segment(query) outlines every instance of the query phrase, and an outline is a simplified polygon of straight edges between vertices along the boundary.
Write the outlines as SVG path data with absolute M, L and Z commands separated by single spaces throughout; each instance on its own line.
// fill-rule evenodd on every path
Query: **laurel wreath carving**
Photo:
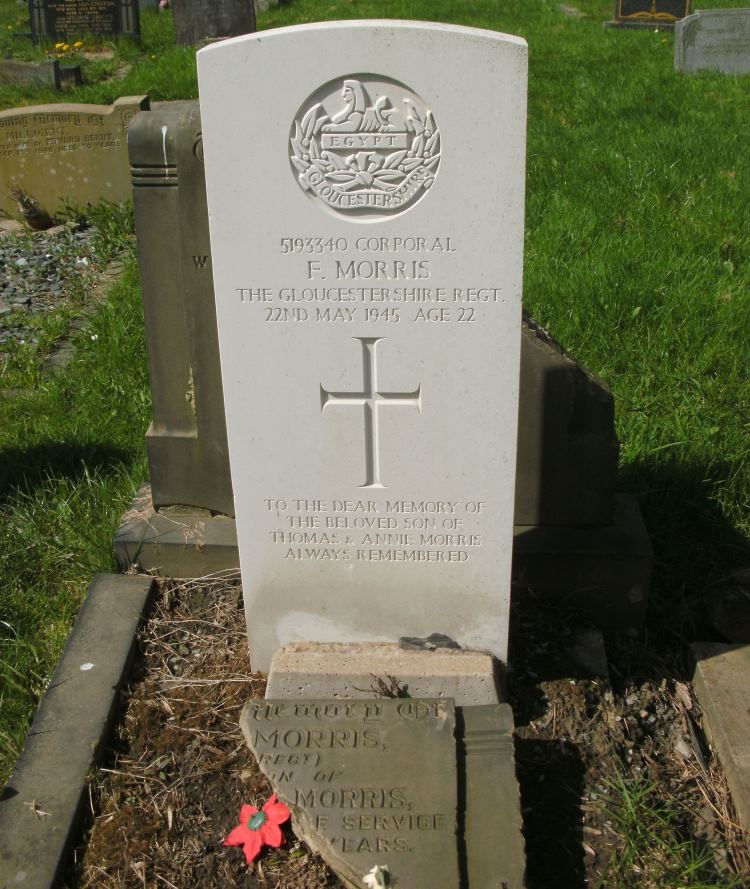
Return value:
M 295 121 L 295 135 L 290 138 L 293 154 L 289 158 L 302 175 L 314 166 L 335 187 L 343 191 L 366 189 L 378 189 L 386 192 L 395 190 L 418 167 L 435 170 L 440 160 L 440 137 L 431 112 L 427 111 L 423 118 L 412 102 L 407 102 L 408 114 L 405 118 L 406 128 L 413 136 L 410 147 L 406 149 L 398 149 L 387 154 L 381 153 L 382 149 L 363 149 L 344 156 L 320 148 L 319 138 L 322 128 L 330 119 L 319 102 L 306 112 L 301 121 Z M 385 128 L 374 128 L 370 132 L 390 132 Z

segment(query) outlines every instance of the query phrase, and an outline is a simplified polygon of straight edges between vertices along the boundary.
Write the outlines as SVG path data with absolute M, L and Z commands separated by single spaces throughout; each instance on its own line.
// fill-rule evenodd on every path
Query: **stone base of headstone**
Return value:
M 114 538 L 115 559 L 123 571 L 136 564 L 145 571 L 155 572 L 168 577 L 193 578 L 239 571 L 236 525 L 234 520 L 222 515 L 214 515 L 208 510 L 191 507 L 168 507 L 154 511 L 149 484 L 140 488 L 129 510 L 125 515 Z
M 644 621 L 653 562 L 653 552 L 636 498 L 631 495 L 620 494 L 615 497 L 614 523 L 601 527 L 568 527 L 514 526 L 513 576 L 516 583 L 533 588 L 535 592 L 552 602 L 559 602 L 578 610 L 593 623 L 606 630 L 625 626 L 638 627 Z M 116 563 L 125 571 L 132 565 L 169 577 L 190 578 L 240 570 L 235 519 L 193 507 L 170 507 L 154 510 L 149 485 L 140 489 L 114 537 Z
M 518 585 L 530 588 L 546 599 L 576 610 L 604 630 L 614 630 L 625 626 L 638 627 L 644 621 L 653 564 L 653 551 L 636 498 L 632 495 L 620 494 L 615 496 L 612 525 L 584 528 L 568 527 L 514 526 L 513 578 Z
M 501 680 L 493 657 L 487 653 L 445 648 L 430 650 L 408 649 L 394 643 L 321 643 L 301 642 L 287 645 L 277 651 L 272 658 L 266 693 L 266 698 L 326 698 L 349 699 L 379 698 L 387 694 L 409 698 L 452 698 L 458 706 L 497 704 L 501 699 L 499 689 Z
M 675 22 L 655 21 L 632 21 L 610 20 L 603 23 L 605 28 L 610 28 L 658 31 L 670 31 L 674 30 Z

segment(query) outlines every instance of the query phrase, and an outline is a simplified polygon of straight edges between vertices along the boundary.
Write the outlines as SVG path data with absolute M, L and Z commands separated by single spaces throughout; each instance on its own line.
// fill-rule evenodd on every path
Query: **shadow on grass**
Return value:
M 621 469 L 618 487 L 634 493 L 638 498 L 654 551 L 654 568 L 646 626 L 647 633 L 656 637 L 671 636 L 676 646 L 694 641 L 718 638 L 709 621 L 706 608 L 717 583 L 739 569 L 750 567 L 750 539 L 733 522 L 741 513 L 742 504 L 736 501 L 744 488 L 740 475 L 748 470 L 737 462 L 685 463 L 676 459 L 668 460 L 640 460 Z M 737 516 L 728 515 L 727 503 L 736 509 Z
M 0 451 L 0 505 L 9 500 L 18 492 L 29 493 L 42 486 L 51 478 L 81 479 L 85 476 L 132 462 L 132 454 L 111 445 L 96 444 L 84 445 L 74 443 L 50 441 L 35 445 L 27 449 L 13 448 Z

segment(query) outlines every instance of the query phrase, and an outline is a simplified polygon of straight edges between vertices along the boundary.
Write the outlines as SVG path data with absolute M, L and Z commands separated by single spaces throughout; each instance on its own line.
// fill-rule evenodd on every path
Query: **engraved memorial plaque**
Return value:
M 229 449 L 252 663 L 267 671 L 273 651 L 289 642 L 395 641 L 402 636 L 447 635 L 461 644 L 506 658 L 517 434 L 526 122 L 526 43 L 519 38 L 469 28 L 400 21 L 359 21 L 316 24 L 248 35 L 200 50 L 198 62 L 212 257 Z
M 119 35 L 123 35 L 140 38 L 140 20 L 138 0 L 29 0 L 29 12 L 33 41 L 46 40 L 52 41 L 90 34 L 113 37 Z
M 139 111 L 149 109 L 147 96 L 120 97 L 111 105 L 62 103 L 10 109 L 0 112 L 0 196 L 6 209 L 13 206 L 12 191 L 19 187 L 51 213 L 57 212 L 67 199 L 81 205 L 103 201 L 124 201 L 131 197 L 130 173 L 128 160 L 127 135 L 130 122 Z
M 376 866 L 387 866 L 390 886 L 417 889 L 459 886 L 457 825 L 456 821 L 457 777 L 454 705 L 452 700 L 394 699 L 367 701 L 318 700 L 253 700 L 242 710 L 241 727 L 249 745 L 280 798 L 291 807 L 294 830 L 337 871 L 347 886 L 361 888 L 364 876 Z
M 689 14 L 692 0 L 615 0 L 614 9 L 614 22 L 621 22 L 644 25 L 672 25 L 678 20 Z

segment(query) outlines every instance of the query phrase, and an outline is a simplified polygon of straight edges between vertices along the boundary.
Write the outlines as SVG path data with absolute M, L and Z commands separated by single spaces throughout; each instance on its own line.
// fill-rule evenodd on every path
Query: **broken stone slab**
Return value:
M 266 698 L 321 698 L 354 699 L 394 696 L 405 698 L 451 698 L 459 706 L 494 704 L 501 700 L 495 658 L 484 652 L 443 648 L 432 650 L 405 649 L 393 643 L 319 643 L 301 642 L 287 645 L 276 651 L 272 658 L 266 694 Z
M 695 663 L 693 682 L 696 696 L 704 712 L 704 727 L 724 769 L 735 808 L 744 828 L 750 830 L 750 717 L 750 646 L 705 642 L 691 644 L 691 650 Z
M 405 889 L 458 889 L 460 884 L 456 830 L 457 776 L 454 705 L 452 700 L 394 699 L 371 701 L 328 700 L 253 700 L 243 708 L 240 724 L 247 742 L 280 799 L 291 808 L 295 832 L 335 870 L 348 889 L 362 889 L 364 876 L 376 866 L 387 866 L 391 885 Z
M 514 721 L 512 711 L 509 704 L 489 705 L 457 708 L 457 722 L 460 799 L 459 820 L 463 830 L 468 888 L 475 889 L 520 889 L 525 885 L 525 857 L 519 789 L 515 773 L 513 738 Z

